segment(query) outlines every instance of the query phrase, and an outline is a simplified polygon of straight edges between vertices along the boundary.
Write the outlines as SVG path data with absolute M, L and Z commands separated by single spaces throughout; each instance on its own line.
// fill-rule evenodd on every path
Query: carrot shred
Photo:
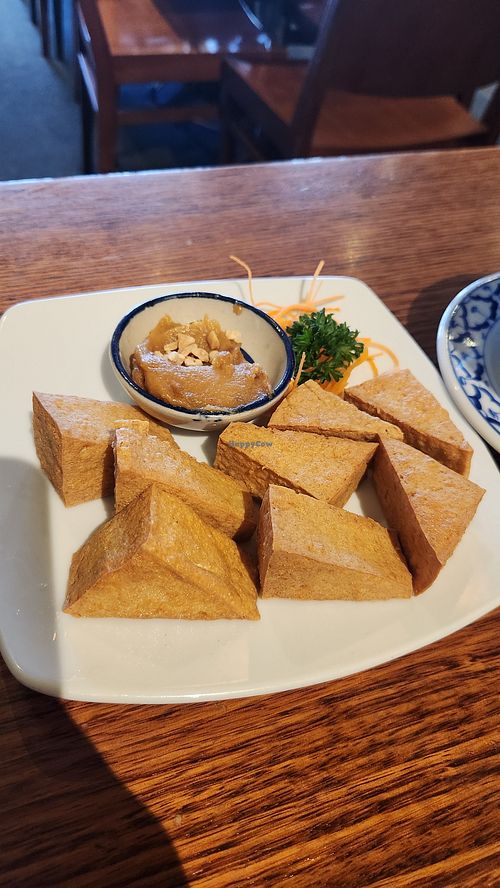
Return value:
M 234 255 L 230 255 L 229 258 L 234 261 L 242 267 L 247 272 L 248 280 L 249 294 L 251 305 L 255 306 L 253 291 L 252 272 L 250 266 L 238 257 Z
M 367 343 L 370 347 L 374 347 L 382 350 L 392 361 L 395 367 L 399 367 L 399 361 L 397 357 L 393 351 L 389 347 L 384 344 L 375 341 L 368 337 L 364 339 L 360 338 L 360 342 Z
M 313 302 L 314 293 L 317 285 L 317 280 L 325 264 L 325 260 L 320 260 L 316 268 L 305 298 L 304 302 Z
M 324 299 L 322 297 L 319 301 L 318 299 L 318 304 L 320 304 L 323 306 L 328 304 L 332 302 L 344 299 L 344 296 L 341 294 Z M 333 310 L 340 310 L 337 308 Z
M 301 358 L 296 372 L 291 382 L 289 390 L 291 392 L 298 386 L 298 382 L 300 378 L 303 368 L 306 356 L 305 352 L 302 352 Z
M 248 265 L 235 255 L 228 257 L 237 263 L 247 271 L 250 301 L 253 306 L 260 307 L 286 331 L 294 321 L 304 314 L 310 314 L 322 308 L 329 314 L 338 312 L 341 308 L 333 304 L 344 298 L 343 294 L 339 294 L 324 298 L 315 295 L 319 290 L 318 280 L 325 263 L 324 259 L 318 263 L 304 298 L 298 302 L 283 306 L 264 301 L 255 303 L 253 292 L 252 271 Z M 342 395 L 352 372 L 364 363 L 368 365 L 374 378 L 379 375 L 379 369 L 376 362 L 379 358 L 388 357 L 395 368 L 399 366 L 399 361 L 392 349 L 382 343 L 373 340 L 369 337 L 359 337 L 358 341 L 364 345 L 363 353 L 343 371 L 342 378 L 338 381 L 332 380 L 321 384 L 325 390 Z M 296 373 L 289 384 L 288 393 L 297 387 L 303 368 L 305 354 L 303 353 Z

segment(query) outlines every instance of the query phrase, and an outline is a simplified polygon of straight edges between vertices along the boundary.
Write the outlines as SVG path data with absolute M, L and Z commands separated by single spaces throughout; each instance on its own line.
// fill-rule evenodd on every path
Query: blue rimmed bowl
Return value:
M 459 409 L 476 431 L 494 448 L 500 452 L 500 272 L 480 279 L 465 287 L 453 300 L 443 314 L 437 333 L 437 353 L 439 365 L 445 384 Z
M 129 396 L 146 412 L 156 418 L 171 425 L 200 431 L 221 430 L 232 421 L 253 421 L 276 405 L 293 377 L 294 357 L 289 338 L 279 325 L 261 310 L 234 298 L 216 294 L 195 292 L 169 295 L 156 298 L 135 307 L 120 320 L 111 338 L 110 353 L 112 366 L 119 381 Z M 237 407 L 216 412 L 186 409 L 169 404 L 150 394 L 134 382 L 130 373 L 130 359 L 136 347 L 167 313 L 177 323 L 188 323 L 202 319 L 206 315 L 219 323 L 223 329 L 238 329 L 242 337 L 242 349 L 247 359 L 258 364 L 266 371 L 272 390 L 271 395 Z

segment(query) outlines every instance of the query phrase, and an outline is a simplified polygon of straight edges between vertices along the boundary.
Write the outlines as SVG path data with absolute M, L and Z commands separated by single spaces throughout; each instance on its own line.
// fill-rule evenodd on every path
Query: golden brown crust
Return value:
M 371 519 L 358 516 L 290 490 L 272 485 L 264 497 L 260 514 L 258 535 L 259 567 L 262 596 L 307 599 L 337 599 L 366 600 L 410 597 L 412 593 L 411 576 L 398 549 L 394 545 L 391 533 Z
M 215 465 L 223 471 L 235 478 L 255 496 L 262 499 L 270 483 L 280 485 L 338 505 L 343 505 L 359 484 L 378 445 L 294 431 L 282 431 L 236 422 L 229 425 L 219 437 Z
M 43 470 L 67 506 L 110 495 L 113 491 L 114 481 L 114 467 L 111 443 L 117 421 L 136 421 L 147 422 L 150 431 L 174 447 L 178 447 L 167 428 L 146 416 L 142 411 L 131 405 L 70 396 L 34 392 L 33 397 L 33 428 L 36 452 Z
M 468 478 L 473 450 L 453 423 L 447 412 L 436 399 L 414 376 L 409 370 L 398 370 L 382 374 L 376 378 L 345 390 L 344 397 L 360 409 L 399 426 L 403 432 L 405 442 L 427 454 L 457 472 Z
M 296 388 L 282 401 L 271 417 L 268 427 L 284 430 L 294 430 L 346 438 L 359 441 L 378 441 L 382 438 L 389 437 L 403 439 L 403 434 L 398 427 L 365 413 L 333 393 L 326 391 L 315 381 L 310 380 Z
M 56 422 L 37 395 L 33 392 L 33 413 L 32 426 L 36 453 L 42 469 L 66 505 L 70 504 L 65 496 L 63 481 L 63 454 L 62 433 Z
M 64 610 L 75 616 L 102 617 L 204 619 L 260 619 L 256 604 L 256 588 L 235 543 L 224 534 L 205 524 L 189 506 L 153 485 L 97 530 L 75 554 L 72 561 Z
M 250 536 L 255 529 L 258 517 L 258 509 L 251 496 L 238 482 L 177 448 L 173 449 L 166 443 L 153 436 L 143 436 L 129 429 L 116 430 L 113 447 L 115 456 L 115 508 L 119 511 L 152 483 L 159 484 L 166 491 L 177 496 L 193 508 L 205 521 L 232 537 L 243 539 Z
M 415 593 L 423 592 L 434 580 L 458 544 L 475 513 L 484 492 L 482 488 L 425 454 L 402 442 L 386 441 L 381 444 L 375 458 L 373 477 L 375 486 L 389 525 L 397 532 L 414 578 Z

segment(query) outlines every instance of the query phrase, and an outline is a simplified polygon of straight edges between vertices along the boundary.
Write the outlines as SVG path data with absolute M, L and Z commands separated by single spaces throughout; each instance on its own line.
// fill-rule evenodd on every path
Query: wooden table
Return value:
M 499 772 L 499 613 L 421 651 L 360 675 L 318 687 L 264 698 L 173 707 L 135 707 L 59 702 L 24 689 L 2 667 L 1 740 L 1 885 L 57 886 L 200 885 L 207 886 L 268 885 L 409 887 L 500 885 Z M 256 274 L 310 274 L 321 256 L 326 259 L 325 273 L 355 274 L 374 288 L 432 357 L 438 317 L 460 286 L 500 267 L 500 152 L 496 148 L 475 151 L 296 163 L 257 167 L 7 184 L 0 186 L 0 308 L 24 299 L 124 285 L 240 274 L 227 257 L 233 251 L 250 262 Z

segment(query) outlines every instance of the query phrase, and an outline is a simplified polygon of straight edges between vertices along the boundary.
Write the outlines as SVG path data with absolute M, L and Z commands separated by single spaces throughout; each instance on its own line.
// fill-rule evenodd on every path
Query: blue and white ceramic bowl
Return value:
M 253 421 L 277 404 L 292 378 L 294 370 L 294 357 L 289 338 L 278 324 L 261 310 L 234 298 L 210 293 L 183 293 L 159 297 L 137 306 L 122 318 L 113 333 L 110 349 L 111 362 L 117 378 L 131 398 L 146 412 L 156 418 L 171 425 L 200 431 L 221 430 L 232 421 Z M 238 329 L 242 337 L 242 349 L 248 359 L 259 364 L 267 373 L 272 389 L 272 394 L 251 403 L 216 413 L 192 410 L 170 405 L 153 396 L 135 383 L 130 374 L 130 358 L 136 347 L 148 334 L 166 313 L 176 322 L 186 323 L 202 319 L 206 315 L 219 322 L 224 329 Z
M 448 306 L 440 322 L 437 337 L 437 352 L 440 369 L 445 383 L 457 406 L 476 431 L 494 448 L 500 452 L 500 272 L 478 280 L 463 289 Z

